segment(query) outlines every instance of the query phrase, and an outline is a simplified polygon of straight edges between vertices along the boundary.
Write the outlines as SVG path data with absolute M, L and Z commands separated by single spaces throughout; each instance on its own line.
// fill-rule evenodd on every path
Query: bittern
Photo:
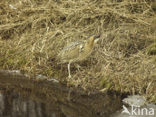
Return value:
M 87 58 L 91 53 L 95 44 L 99 38 L 101 36 L 99 35 L 95 35 L 97 36 L 92 36 L 88 39 L 85 41 L 79 41 L 73 42 L 71 43 L 67 46 L 58 54 L 58 58 L 60 59 L 61 63 L 68 63 L 68 72 L 69 76 L 67 77 L 71 78 L 70 69 L 70 65 L 71 63 L 81 61 Z

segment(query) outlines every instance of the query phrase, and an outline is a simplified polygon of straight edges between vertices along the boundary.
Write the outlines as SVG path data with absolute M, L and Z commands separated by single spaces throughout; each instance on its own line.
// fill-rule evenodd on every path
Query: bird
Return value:
M 82 61 L 86 59 L 91 53 L 94 47 L 95 43 L 97 43 L 98 39 L 99 41 L 100 35 L 92 35 L 94 36 L 90 36 L 86 41 L 78 41 L 72 42 L 68 45 L 66 46 L 59 52 L 58 57 L 60 61 L 60 63 L 68 63 L 68 77 L 71 78 L 70 65 L 72 63 Z

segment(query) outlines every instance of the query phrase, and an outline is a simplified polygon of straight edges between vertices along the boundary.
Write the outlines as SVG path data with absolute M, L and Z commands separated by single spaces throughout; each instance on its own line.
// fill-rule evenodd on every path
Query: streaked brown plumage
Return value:
M 71 78 L 70 69 L 70 64 L 74 62 L 81 61 L 87 58 L 91 53 L 93 48 L 96 41 L 100 36 L 100 35 L 96 36 L 92 36 L 86 41 L 78 41 L 71 43 L 67 46 L 58 54 L 58 58 L 60 59 L 61 63 L 68 63 L 68 68 L 69 78 Z

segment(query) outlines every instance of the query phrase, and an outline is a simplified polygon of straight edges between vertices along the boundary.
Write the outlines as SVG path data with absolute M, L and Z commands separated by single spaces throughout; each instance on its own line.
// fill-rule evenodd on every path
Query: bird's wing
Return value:
M 62 61 L 66 62 L 72 60 L 74 61 L 75 60 L 78 58 L 79 54 L 80 53 L 82 48 L 83 48 L 84 44 L 84 42 L 82 41 L 75 41 L 77 42 L 73 42 L 66 46 L 59 54 L 60 57 Z
M 63 50 L 64 51 L 68 51 L 69 49 L 69 51 L 75 48 L 77 48 L 77 46 L 79 46 L 83 44 L 85 42 L 81 41 L 75 41 L 77 42 L 73 42 L 66 46 Z

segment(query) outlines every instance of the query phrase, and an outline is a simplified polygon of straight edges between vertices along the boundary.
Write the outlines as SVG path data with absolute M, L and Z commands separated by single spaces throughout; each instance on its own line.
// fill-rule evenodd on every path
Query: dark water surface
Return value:
M 0 117 L 108 117 L 122 106 L 121 101 L 121 97 L 115 94 L 108 92 L 104 93 L 94 92 L 88 95 L 88 93 L 87 93 L 81 89 L 71 88 L 65 86 L 65 85 L 44 80 L 37 81 L 37 80 L 30 79 L 24 76 L 0 72 Z

